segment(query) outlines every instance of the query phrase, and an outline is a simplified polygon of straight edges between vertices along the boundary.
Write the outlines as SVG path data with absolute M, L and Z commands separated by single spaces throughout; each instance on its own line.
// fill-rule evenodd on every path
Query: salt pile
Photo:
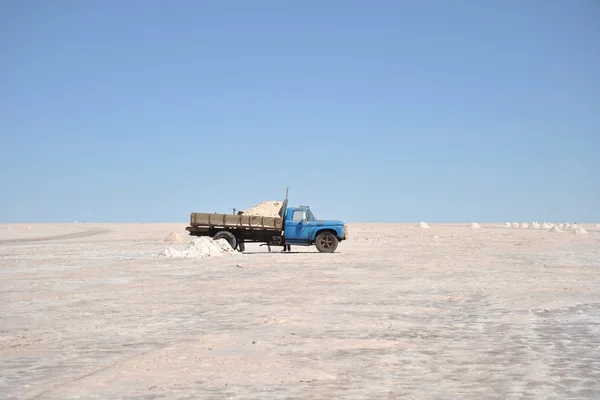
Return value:
M 162 258 L 178 258 L 199 259 L 238 254 L 229 244 L 225 239 L 219 239 L 215 241 L 207 237 L 198 237 L 193 240 L 185 249 L 179 250 L 172 248 L 167 248 L 156 257 Z
M 176 243 L 180 243 L 184 241 L 183 237 L 180 235 L 174 232 L 172 232 L 163 240 L 166 242 Z
M 520 226 L 521 225 L 517 222 L 513 222 L 515 223 L 512 223 L 511 227 L 514 228 L 519 228 Z
M 528 228 L 529 226 L 529 224 L 527 223 L 523 223 L 518 227 L 523 228 Z
M 541 226 L 542 229 L 549 229 L 552 227 L 547 223 L 543 223 Z
M 269 217 L 279 217 L 279 211 L 281 210 L 283 203 L 279 201 L 264 201 L 250 208 L 243 211 L 244 215 L 262 216 Z
M 595 228 L 600 228 L 600 224 L 595 224 Z
M 505 228 L 509 228 L 513 225 L 509 222 L 506 222 L 504 225 Z
M 540 227 L 540 225 L 538 223 L 534 222 L 532 222 L 529 226 L 530 228 L 535 229 L 539 229 Z
M 551 232 L 562 232 L 562 228 L 561 230 L 558 226 L 555 226 L 550 229 L 548 230 Z
M 481 229 L 481 227 L 478 223 L 474 222 L 473 222 L 468 225 L 468 227 L 471 229 Z
M 572 227 L 572 225 L 568 223 L 564 225 L 564 229 L 571 229 Z
M 582 235 L 584 235 L 588 233 L 585 229 L 579 226 L 576 226 L 575 230 L 572 233 L 577 236 Z
M 420 223 L 414 226 L 414 228 L 421 229 L 428 229 L 430 228 L 428 224 L 424 222 L 420 222 Z

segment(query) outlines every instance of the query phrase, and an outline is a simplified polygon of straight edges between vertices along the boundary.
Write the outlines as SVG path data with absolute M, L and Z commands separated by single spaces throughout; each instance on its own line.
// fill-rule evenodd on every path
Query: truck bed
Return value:
M 190 226 L 196 228 L 237 228 L 247 230 L 264 230 L 281 231 L 283 227 L 283 222 L 282 218 L 245 215 L 217 214 L 205 213 L 191 213 L 190 220 Z

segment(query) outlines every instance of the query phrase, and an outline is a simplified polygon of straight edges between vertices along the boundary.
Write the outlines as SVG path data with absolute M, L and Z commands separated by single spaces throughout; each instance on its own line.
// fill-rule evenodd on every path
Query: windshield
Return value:
M 311 210 L 309 208 L 307 211 L 307 220 L 311 221 L 315 221 L 316 219 L 313 214 Z

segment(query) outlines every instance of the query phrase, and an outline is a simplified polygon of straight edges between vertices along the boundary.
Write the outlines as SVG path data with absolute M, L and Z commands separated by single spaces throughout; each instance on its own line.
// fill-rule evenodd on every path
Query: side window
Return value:
M 294 221 L 298 222 L 303 221 L 304 217 L 304 211 L 301 210 L 297 210 L 293 212 L 292 217 L 292 221 Z

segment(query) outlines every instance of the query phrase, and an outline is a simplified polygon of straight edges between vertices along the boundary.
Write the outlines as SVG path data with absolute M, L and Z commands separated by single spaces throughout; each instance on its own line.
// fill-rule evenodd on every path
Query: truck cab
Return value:
M 303 206 L 298 207 L 289 207 L 285 209 L 283 229 L 283 237 L 286 245 L 299 245 L 308 246 L 314 244 L 320 252 L 334 252 L 338 246 L 339 242 L 347 239 L 347 227 L 345 223 L 341 221 L 331 220 L 320 220 L 315 217 L 309 207 Z

